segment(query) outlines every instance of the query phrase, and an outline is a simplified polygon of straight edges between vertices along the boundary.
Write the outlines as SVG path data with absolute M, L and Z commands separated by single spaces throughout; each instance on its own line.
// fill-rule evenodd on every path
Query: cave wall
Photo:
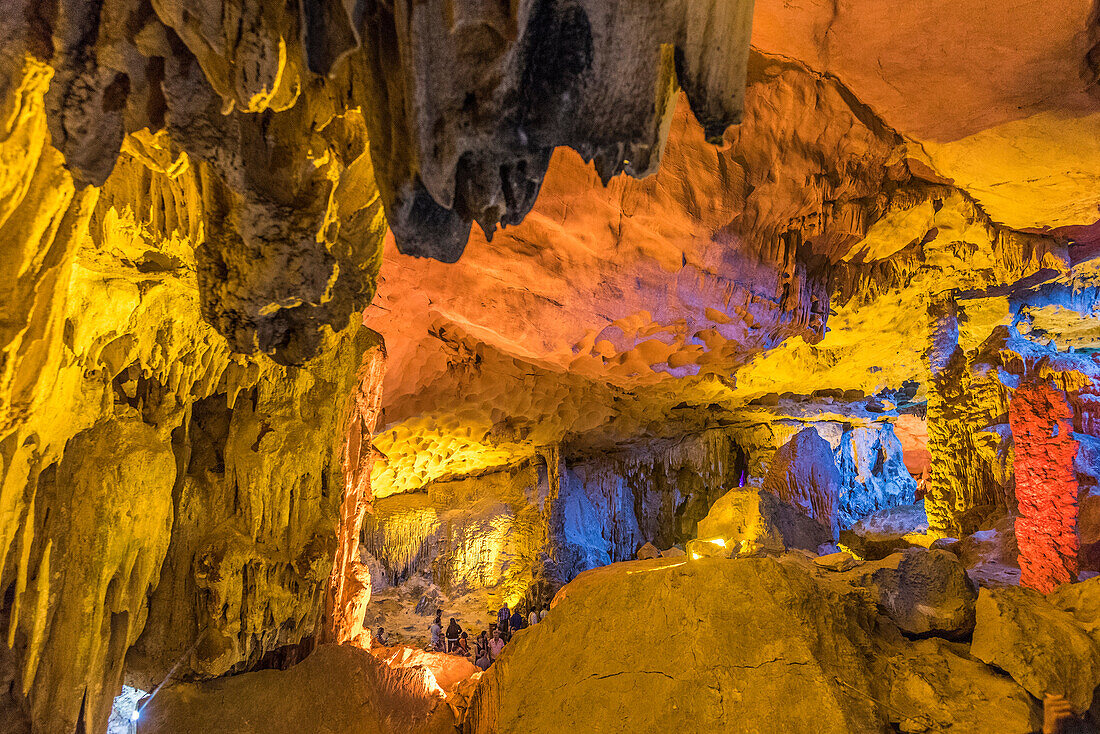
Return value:
M 150 688 L 183 655 L 182 674 L 213 675 L 247 667 L 280 646 L 308 639 L 318 631 L 335 548 L 338 514 L 345 486 L 341 464 L 347 404 L 361 376 L 360 365 L 381 344 L 376 334 L 359 327 L 322 335 L 323 354 L 300 367 L 281 366 L 265 355 L 241 356 L 203 318 L 203 296 L 195 250 L 211 226 L 202 203 L 215 194 L 206 166 L 173 149 L 162 133 L 126 137 L 121 158 L 101 187 L 77 185 L 50 143 L 46 112 L 51 69 L 32 57 L 4 56 L 3 209 L 5 321 L 0 330 L 3 365 L 0 434 L 0 590 L 6 664 L 0 716 L 40 731 L 101 730 L 123 679 Z
M 1016 518 L 1024 583 L 1041 589 L 1097 566 L 1093 549 L 1097 532 L 1093 506 L 1098 472 L 1092 449 L 1096 440 L 1096 397 L 1100 382 L 1096 353 L 1098 331 L 1093 316 L 1100 301 L 1093 266 L 1080 266 L 1057 280 L 994 296 L 978 294 L 972 301 L 946 296 L 931 315 L 942 325 L 929 353 L 932 381 L 928 399 L 929 448 L 931 455 L 927 508 L 932 529 L 961 537 L 987 524 L 991 517 L 1007 514 Z M 983 310 L 983 300 L 1003 300 L 1002 319 L 990 331 L 985 323 L 966 335 L 968 312 Z M 1078 562 L 1078 548 L 1085 548 L 1085 560 Z
M 750 425 L 710 430 L 673 439 L 636 444 L 594 455 L 581 453 L 570 456 L 566 445 L 535 460 L 500 471 L 433 482 L 423 491 L 377 498 L 363 528 L 363 551 L 378 561 L 388 584 L 398 584 L 415 574 L 426 573 L 443 589 L 455 596 L 477 588 L 501 588 L 508 600 L 551 593 L 583 571 L 632 558 L 645 542 L 666 549 L 697 537 L 697 525 L 717 499 L 732 488 L 760 482 L 771 467 L 776 451 L 806 423 L 779 418 Z M 916 483 L 901 461 L 901 446 L 889 421 L 859 425 L 828 419 L 810 424 L 828 439 L 821 442 L 837 476 L 834 500 L 840 509 L 835 519 L 844 529 L 875 510 L 914 502 Z

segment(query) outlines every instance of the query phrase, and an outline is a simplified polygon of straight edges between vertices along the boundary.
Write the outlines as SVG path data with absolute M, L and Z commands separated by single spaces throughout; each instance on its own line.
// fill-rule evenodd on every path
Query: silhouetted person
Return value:
M 385 628 L 379 627 L 376 634 L 375 639 L 378 644 L 383 646 L 387 646 L 388 644 L 385 634 L 384 629 Z
M 461 627 L 457 623 L 455 618 L 451 618 L 446 632 L 447 644 L 446 652 L 453 652 L 457 647 L 462 631 Z
M 524 628 L 526 626 L 525 619 L 517 607 L 511 616 L 509 623 L 510 632 L 513 634 L 517 631 Z
M 461 634 L 456 647 L 457 654 L 469 658 L 471 653 L 467 633 L 463 631 Z
M 497 618 L 498 622 L 498 630 L 502 636 L 507 636 L 509 629 L 510 609 L 506 603 L 498 612 Z
M 480 659 L 484 655 L 488 659 L 489 653 L 489 638 L 487 632 L 483 630 L 475 640 L 475 658 Z

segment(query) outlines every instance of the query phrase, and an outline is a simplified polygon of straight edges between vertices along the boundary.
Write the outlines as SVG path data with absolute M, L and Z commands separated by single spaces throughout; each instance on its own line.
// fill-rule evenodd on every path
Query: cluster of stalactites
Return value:
M 34 11 L 8 18 L 28 52 L 54 68 L 47 107 L 51 139 L 78 184 L 104 184 L 133 133 L 167 129 L 172 143 L 202 165 L 206 230 L 196 252 L 205 317 L 240 353 L 265 352 L 284 364 L 299 364 L 315 353 L 327 327 L 338 330 L 372 298 L 386 215 L 401 251 L 454 262 L 462 252 L 474 220 L 489 234 L 500 224 L 518 224 L 533 206 L 555 146 L 571 146 L 596 165 L 603 180 L 623 171 L 643 176 L 656 170 L 681 86 L 710 139 L 716 141 L 742 114 L 752 0 L 663 0 L 638 7 L 599 0 L 458 0 L 277 3 L 270 0 L 216 0 L 204 3 L 62 0 L 53 14 Z

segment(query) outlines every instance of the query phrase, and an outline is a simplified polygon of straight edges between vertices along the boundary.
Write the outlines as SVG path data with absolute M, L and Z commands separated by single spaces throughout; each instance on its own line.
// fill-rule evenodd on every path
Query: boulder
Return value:
M 424 668 L 391 669 L 365 650 L 350 646 L 322 645 L 302 662 L 284 671 L 267 670 L 204 682 L 175 684 L 160 691 L 142 712 L 141 734 L 207 734 L 211 732 L 282 734 L 299 734 L 303 732 L 324 732 L 334 734 L 454 734 L 454 715 L 441 697 L 430 692 L 439 688 L 426 677 Z
M 922 636 L 936 635 L 952 638 L 962 638 L 970 635 L 974 628 L 977 591 L 958 558 L 948 551 L 913 548 L 905 550 L 896 570 L 885 568 L 875 571 L 872 578 L 878 594 L 878 605 L 905 633 Z
M 843 572 L 859 566 L 862 562 L 853 557 L 850 553 L 842 551 L 819 556 L 813 560 L 814 564 L 819 567 L 830 571 Z
M 888 653 L 883 653 L 886 670 L 881 674 L 890 681 L 885 700 L 900 718 L 898 730 L 912 734 L 919 732 L 957 732 L 999 734 L 1030 734 L 1039 730 L 1041 722 L 1040 706 L 1019 684 L 969 656 L 965 644 L 949 642 L 939 638 L 930 638 L 897 645 Z
M 547 619 L 512 641 L 483 677 L 466 716 L 466 731 L 481 734 L 512 732 L 547 734 L 571 731 L 599 734 L 630 732 L 722 732 L 736 722 L 738 731 L 795 734 L 842 734 L 883 731 L 888 716 L 876 703 L 875 683 L 862 652 L 868 641 L 856 621 L 870 614 L 855 595 L 841 597 L 824 592 L 806 570 L 785 566 L 770 558 L 704 558 L 692 561 L 661 559 L 623 563 L 587 571 L 561 590 Z
M 794 548 L 812 550 L 831 540 L 828 530 L 819 523 L 772 493 L 758 488 L 746 487 L 729 490 L 716 501 L 698 525 L 698 537 L 703 538 L 723 538 L 731 548 L 760 548 L 764 551 L 778 553 Z
M 1072 615 L 1091 637 L 1100 645 L 1100 577 L 1094 577 L 1079 583 L 1062 585 L 1048 596 L 1048 601 L 1057 608 Z
M 841 532 L 840 538 L 843 543 L 854 550 L 862 557 L 869 560 L 877 560 L 899 551 L 919 545 L 916 541 L 917 536 L 922 535 L 928 531 L 928 523 L 923 501 L 914 504 L 891 507 L 875 512 L 858 521 L 850 530 Z
M 814 427 L 806 427 L 776 451 L 763 482 L 764 489 L 776 495 L 819 522 L 827 529 L 834 540 L 838 537 L 837 513 L 838 497 L 841 480 L 829 443 L 823 439 Z
M 1100 683 L 1100 645 L 1070 611 L 1058 607 L 1037 591 L 1019 587 L 1009 587 L 1001 589 L 981 589 L 976 606 L 976 621 L 971 648 L 972 656 L 1005 671 L 1031 694 L 1040 699 L 1048 693 L 1064 696 L 1077 714 L 1089 710 L 1095 690 Z M 1068 607 L 1073 603 L 1069 594 L 1057 599 Z
M 636 559 L 641 560 L 652 559 L 661 557 L 661 552 L 652 542 L 648 542 L 641 546 L 636 553 Z
M 951 537 L 941 537 L 933 541 L 929 546 L 930 549 L 937 549 L 950 551 L 958 555 L 958 544 L 960 543 L 959 539 Z
M 591 734 L 634 732 L 742 732 L 746 734 L 817 734 L 896 731 L 913 733 L 974 732 L 1021 734 L 1034 731 L 1041 721 L 1038 703 L 1010 678 L 968 656 L 966 645 L 933 638 L 913 642 L 889 625 L 878 624 L 874 605 L 838 574 L 819 574 L 800 551 L 775 558 L 658 559 L 617 564 L 586 572 L 558 592 L 548 619 L 514 639 L 484 676 L 466 711 L 463 732 L 474 734 L 585 732 Z
M 980 586 L 994 588 L 1019 585 L 1020 575 L 1014 520 L 1011 516 L 1005 516 L 993 521 L 986 521 L 988 529 L 980 530 L 961 539 L 952 549 L 959 556 L 972 580 Z

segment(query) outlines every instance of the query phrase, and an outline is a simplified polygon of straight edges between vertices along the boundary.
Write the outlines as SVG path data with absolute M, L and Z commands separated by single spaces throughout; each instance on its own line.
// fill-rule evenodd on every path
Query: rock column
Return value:
M 1021 584 L 1046 593 L 1062 583 L 1077 579 L 1078 536 L 1076 532 L 1078 485 L 1074 469 L 1074 460 L 1078 451 L 1078 443 L 1073 436 L 1073 415 L 1065 393 L 1044 378 L 1032 377 L 1023 382 L 1010 403 L 1009 418 L 1015 445 L 1014 467 L 1019 515 L 1015 522 L 1021 572 Z

